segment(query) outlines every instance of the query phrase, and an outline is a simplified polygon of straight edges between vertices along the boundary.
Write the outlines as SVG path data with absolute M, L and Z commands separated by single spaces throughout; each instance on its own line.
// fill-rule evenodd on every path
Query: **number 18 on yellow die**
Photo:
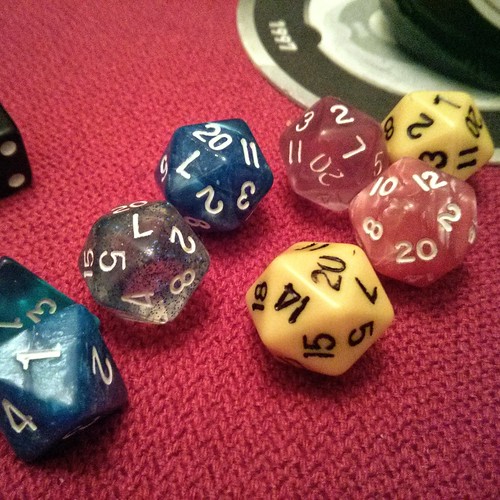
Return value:
M 350 368 L 361 356 L 383 333 L 393 320 L 394 312 L 390 302 L 364 251 L 356 245 L 339 243 L 299 242 L 274 259 L 247 292 L 246 299 L 247 305 L 261 340 L 274 356 L 287 363 L 327 375 L 340 375 Z

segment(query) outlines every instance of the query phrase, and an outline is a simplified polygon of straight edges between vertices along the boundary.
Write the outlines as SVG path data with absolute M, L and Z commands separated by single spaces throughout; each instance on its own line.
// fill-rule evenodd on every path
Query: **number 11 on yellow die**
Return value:
M 381 336 L 391 323 L 394 315 L 392 306 L 377 276 L 363 250 L 356 245 L 337 243 L 299 242 L 274 259 L 249 289 L 246 296 L 247 305 L 261 340 L 274 356 L 290 364 L 328 375 L 340 375 L 350 368 L 361 355 Z

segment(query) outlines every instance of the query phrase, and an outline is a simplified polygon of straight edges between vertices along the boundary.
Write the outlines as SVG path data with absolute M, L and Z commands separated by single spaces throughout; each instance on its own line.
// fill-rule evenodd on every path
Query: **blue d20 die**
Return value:
M 9 257 L 3 256 L 0 260 L 0 342 L 19 332 L 36 324 L 66 307 L 76 304 L 75 302 L 38 277 L 26 268 Z
M 259 202 L 270 189 L 273 182 L 273 175 L 247 124 L 241 118 L 186 126 L 175 131 L 155 172 L 155 177 L 167 200 L 171 202 L 193 227 L 210 230 L 221 231 L 233 230 L 238 227 L 248 218 Z
M 93 423 L 101 417 L 118 409 L 127 403 L 126 388 L 115 364 L 101 336 L 94 316 L 83 306 L 76 304 L 70 306 L 12 337 L 0 345 L 0 428 L 19 457 L 27 461 L 34 460 L 59 442 Z

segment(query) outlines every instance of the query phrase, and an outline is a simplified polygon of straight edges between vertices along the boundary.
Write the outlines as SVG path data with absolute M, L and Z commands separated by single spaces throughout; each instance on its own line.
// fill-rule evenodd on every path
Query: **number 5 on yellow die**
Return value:
M 377 276 L 363 250 L 355 245 L 338 243 L 299 242 L 274 259 L 248 290 L 246 297 L 247 305 L 261 340 L 275 357 L 290 364 L 328 375 L 340 375 L 350 368 L 356 361 L 383 333 L 393 320 L 394 310 Z

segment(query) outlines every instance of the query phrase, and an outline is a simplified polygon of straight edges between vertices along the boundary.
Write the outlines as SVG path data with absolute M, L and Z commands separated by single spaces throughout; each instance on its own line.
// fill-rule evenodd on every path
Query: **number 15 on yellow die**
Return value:
M 299 242 L 274 259 L 249 289 L 246 296 L 247 305 L 261 340 L 274 356 L 290 364 L 328 375 L 340 375 L 350 368 L 361 355 L 378 339 L 391 323 L 394 315 L 392 306 L 377 276 L 363 250 L 356 245 L 337 243 Z

